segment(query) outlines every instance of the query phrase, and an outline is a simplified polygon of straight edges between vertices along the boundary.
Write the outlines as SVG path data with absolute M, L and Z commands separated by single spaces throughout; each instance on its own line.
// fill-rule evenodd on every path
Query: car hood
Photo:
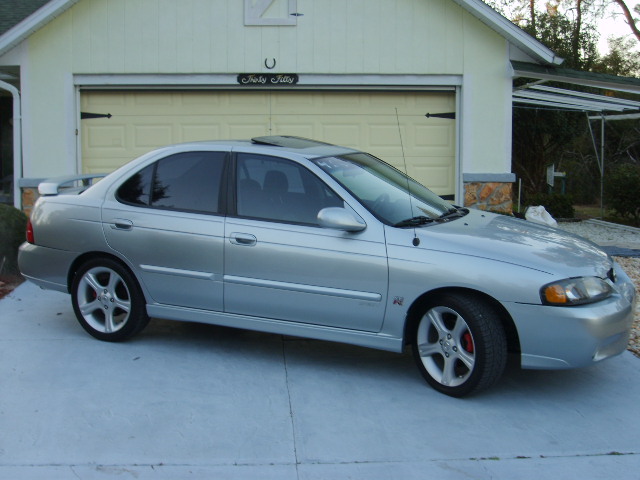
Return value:
M 612 265 L 611 258 L 595 244 L 583 238 L 555 228 L 512 217 L 474 210 L 470 210 L 466 216 L 445 223 L 429 225 L 415 230 L 420 241 L 420 248 L 485 258 L 518 265 L 553 274 L 560 274 L 567 277 L 582 276 L 594 276 L 605 277 Z

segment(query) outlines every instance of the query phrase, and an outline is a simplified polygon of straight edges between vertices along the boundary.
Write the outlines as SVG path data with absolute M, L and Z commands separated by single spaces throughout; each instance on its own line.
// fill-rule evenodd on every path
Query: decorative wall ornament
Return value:
M 248 26 L 296 26 L 298 17 L 302 15 L 297 10 L 297 0 L 244 0 L 244 24 Z
M 299 78 L 297 74 L 282 74 L 260 73 L 250 73 L 248 74 L 240 74 L 237 76 L 237 80 L 240 85 L 253 86 L 266 86 L 264 87 L 279 85 L 294 85 L 298 83 Z

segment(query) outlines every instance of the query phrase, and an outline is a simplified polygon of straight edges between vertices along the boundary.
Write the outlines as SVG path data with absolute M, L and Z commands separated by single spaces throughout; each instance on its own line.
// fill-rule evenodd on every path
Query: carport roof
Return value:
M 586 72 L 564 68 L 513 61 L 514 78 L 530 78 L 536 81 L 514 89 L 513 96 L 514 103 L 543 107 L 603 113 L 608 112 L 633 112 L 640 111 L 640 101 L 617 98 L 610 95 L 594 94 L 561 88 L 545 86 L 541 84 L 549 81 L 598 88 L 609 92 L 613 91 L 640 94 L 640 79 L 592 72 Z

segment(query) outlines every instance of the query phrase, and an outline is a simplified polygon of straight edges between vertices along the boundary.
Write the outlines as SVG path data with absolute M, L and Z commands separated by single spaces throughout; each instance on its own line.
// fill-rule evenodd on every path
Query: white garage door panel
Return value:
M 454 112 L 455 106 L 454 94 L 450 92 L 361 92 L 251 91 L 247 92 L 161 91 L 89 91 L 81 93 L 81 112 L 111 114 L 112 118 L 82 119 L 82 170 L 88 173 L 111 171 L 130 160 L 158 146 L 181 142 L 214 139 L 238 139 L 264 135 L 294 135 L 316 139 L 369 151 L 408 173 L 440 194 L 453 194 L 455 190 L 455 120 L 424 117 L 426 113 Z M 401 145 L 399 127 L 402 133 Z

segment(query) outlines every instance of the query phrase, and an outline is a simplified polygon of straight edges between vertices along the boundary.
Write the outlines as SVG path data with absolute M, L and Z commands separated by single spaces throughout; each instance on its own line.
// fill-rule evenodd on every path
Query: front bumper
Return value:
M 587 366 L 621 353 L 626 349 L 634 316 L 636 294 L 631 280 L 622 272 L 614 286 L 615 292 L 612 296 L 599 302 L 580 306 L 566 307 L 509 303 L 505 305 L 514 320 L 519 335 L 521 351 L 521 367 L 531 369 L 561 369 Z

